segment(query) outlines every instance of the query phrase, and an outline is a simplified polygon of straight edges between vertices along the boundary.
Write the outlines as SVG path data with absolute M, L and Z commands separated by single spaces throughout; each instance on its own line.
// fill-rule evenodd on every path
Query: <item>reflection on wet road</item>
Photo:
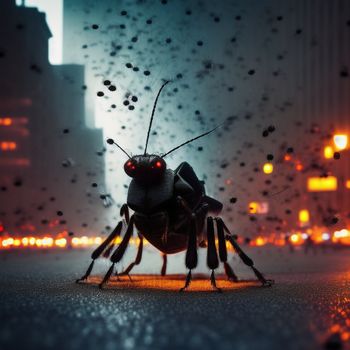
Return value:
M 339 349 L 348 349 L 350 324 L 349 304 L 350 294 L 350 273 L 346 271 L 350 261 L 350 255 L 347 251 L 341 252 L 307 256 L 303 253 L 271 250 L 262 252 L 253 257 L 268 275 L 277 281 L 273 288 L 261 288 L 245 268 L 237 263 L 235 269 L 238 275 L 245 280 L 234 285 L 218 273 L 218 286 L 223 288 L 223 294 L 211 291 L 208 273 L 196 275 L 189 292 L 181 293 L 177 291 L 183 284 L 184 276 L 173 273 L 163 279 L 158 276 L 146 275 L 143 270 L 132 277 L 133 283 L 125 276 L 118 281 L 114 276 L 104 291 L 99 290 L 97 284 L 108 266 L 107 262 L 97 267 L 88 283 L 75 285 L 74 281 L 84 269 L 89 255 L 87 251 L 73 251 L 40 253 L 6 254 L 1 254 L 0 279 L 1 284 L 0 295 L 1 301 L 0 322 L 0 349 L 25 348 L 26 350 L 43 348 L 54 349 L 167 349 L 171 348 L 208 349 Z

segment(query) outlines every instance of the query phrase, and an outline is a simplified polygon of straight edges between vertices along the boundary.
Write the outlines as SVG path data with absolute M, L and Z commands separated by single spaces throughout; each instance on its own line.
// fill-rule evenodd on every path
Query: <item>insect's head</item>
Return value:
M 165 172 L 166 168 L 166 163 L 163 158 L 157 155 L 136 155 L 130 158 L 126 161 L 124 165 L 124 169 L 127 175 L 131 177 L 140 182 L 148 183 L 155 182 L 163 176 Z
M 153 107 L 150 121 L 148 129 L 145 147 L 143 155 L 139 155 L 131 156 L 117 143 L 111 138 L 107 139 L 107 144 L 115 145 L 129 158 L 124 165 L 124 169 L 127 175 L 135 179 L 140 182 L 147 183 L 155 182 L 163 176 L 166 170 L 166 163 L 164 160 L 165 157 L 174 151 L 196 140 L 209 134 L 218 128 L 218 126 L 211 130 L 204 133 L 185 142 L 163 154 L 161 156 L 147 153 L 147 149 L 155 111 L 158 99 L 162 90 L 170 81 L 166 81 L 161 87 L 156 97 Z

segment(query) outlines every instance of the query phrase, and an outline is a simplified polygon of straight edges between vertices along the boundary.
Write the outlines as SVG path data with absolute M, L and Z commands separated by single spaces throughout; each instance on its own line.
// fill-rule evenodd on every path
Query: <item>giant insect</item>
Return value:
M 144 153 L 140 155 L 131 156 L 118 144 L 112 139 L 108 139 L 106 143 L 116 145 L 128 158 L 124 166 L 125 173 L 132 178 L 128 191 L 127 204 L 122 205 L 120 213 L 124 220 L 120 221 L 112 232 L 106 239 L 91 255 L 92 261 L 85 274 L 77 282 L 85 281 L 91 273 L 95 260 L 101 256 L 110 257 L 112 264 L 98 287 L 102 288 L 107 283 L 114 271 L 115 265 L 120 262 L 124 255 L 134 231 L 134 225 L 138 231 L 139 243 L 135 260 L 122 272 L 116 275 L 129 275 L 133 267 L 141 263 L 143 247 L 143 236 L 151 244 L 163 253 L 163 264 L 160 275 L 166 275 L 167 255 L 186 251 L 185 263 L 188 273 L 182 291 L 189 287 L 191 280 L 191 272 L 197 265 L 197 247 L 207 248 L 207 264 L 211 272 L 210 280 L 214 289 L 220 291 L 216 284 L 214 271 L 219 265 L 219 260 L 223 263 L 225 272 L 228 278 L 233 281 L 238 281 L 237 277 L 232 268 L 227 261 L 227 254 L 226 241 L 229 241 L 243 262 L 251 268 L 263 286 L 271 286 L 273 280 L 268 280 L 255 268 L 254 263 L 242 250 L 238 244 L 234 235 L 229 231 L 222 218 L 208 215 L 216 215 L 221 211 L 223 206 L 221 202 L 206 195 L 203 181 L 199 180 L 191 166 L 186 162 L 181 163 L 175 170 L 168 169 L 164 158 L 177 149 L 214 131 L 215 128 L 181 144 L 162 155 L 146 153 L 155 112 L 158 99 L 162 90 L 169 81 L 161 86 L 154 103 L 147 135 Z M 115 238 L 120 235 L 125 231 L 122 241 L 112 254 Z M 133 216 L 129 215 L 129 208 L 133 210 Z M 215 243 L 215 236 L 218 240 L 218 250 Z M 127 230 L 122 230 L 125 225 Z

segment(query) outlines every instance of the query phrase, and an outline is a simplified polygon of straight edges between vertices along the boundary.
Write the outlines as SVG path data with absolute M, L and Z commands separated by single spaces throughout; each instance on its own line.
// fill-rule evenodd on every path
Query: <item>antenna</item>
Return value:
M 194 141 L 211 133 L 217 129 L 218 128 L 222 126 L 222 123 L 211 130 L 204 133 L 194 138 L 187 141 L 172 149 L 160 157 L 163 158 L 169 154 L 185 145 L 190 143 Z
M 118 145 L 113 139 L 109 138 L 108 137 L 107 142 L 108 144 L 113 145 L 113 144 L 117 146 L 122 152 L 128 156 L 128 158 L 132 158 L 131 157 L 120 145 Z
M 158 99 L 162 90 L 170 81 L 166 81 L 161 87 L 157 95 L 154 103 L 153 108 L 149 125 L 146 141 L 144 153 L 144 155 L 146 155 L 148 143 L 150 135 L 150 133 L 154 116 L 155 111 Z

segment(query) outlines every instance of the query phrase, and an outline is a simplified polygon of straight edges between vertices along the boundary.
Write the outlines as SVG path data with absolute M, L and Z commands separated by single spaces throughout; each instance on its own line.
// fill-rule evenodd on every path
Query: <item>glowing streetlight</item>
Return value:
M 330 146 L 326 146 L 324 149 L 324 157 L 327 159 L 333 159 L 334 151 L 332 147 Z
M 273 171 L 273 164 L 271 163 L 265 163 L 263 166 L 263 172 L 266 174 L 271 174 Z
M 295 167 L 296 170 L 298 171 L 302 171 L 304 167 L 303 166 L 301 163 L 297 163 Z
M 347 181 L 346 179 L 345 186 L 348 190 L 349 188 L 350 190 L 350 179 L 348 179 Z
M 299 211 L 299 222 L 304 225 L 309 223 L 310 217 L 309 211 L 307 209 L 303 209 Z
M 258 210 L 258 203 L 256 202 L 250 202 L 248 208 L 249 213 L 252 214 L 256 214 Z
M 309 177 L 307 180 L 307 188 L 309 192 L 331 191 L 336 191 L 338 186 L 337 178 L 333 176 L 330 176 L 326 177 Z
M 251 214 L 267 214 L 269 210 L 269 206 L 268 202 L 250 202 L 248 208 L 248 212 Z
M 337 134 L 333 136 L 333 140 L 336 148 L 338 149 L 336 150 L 342 150 L 346 149 L 348 142 L 348 136 L 345 134 Z
M 0 126 L 10 126 L 12 123 L 12 119 L 7 117 L 5 118 L 0 118 Z

